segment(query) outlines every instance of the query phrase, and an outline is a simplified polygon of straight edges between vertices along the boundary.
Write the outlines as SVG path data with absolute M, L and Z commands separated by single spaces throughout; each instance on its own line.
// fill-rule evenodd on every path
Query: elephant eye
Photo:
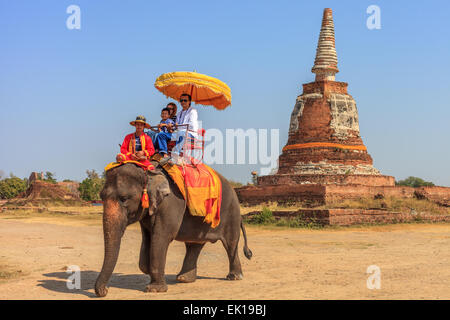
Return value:
M 119 199 L 120 202 L 122 203 L 126 202 L 127 198 L 124 196 L 120 196 Z

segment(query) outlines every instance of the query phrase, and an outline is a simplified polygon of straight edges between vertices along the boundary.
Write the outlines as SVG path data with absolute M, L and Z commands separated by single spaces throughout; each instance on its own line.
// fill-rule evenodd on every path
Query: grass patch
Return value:
M 52 199 L 52 198 L 33 200 L 17 198 L 8 201 L 2 206 L 9 207 L 19 207 L 23 206 L 28 207 L 60 207 L 58 208 L 65 207 L 92 207 L 90 203 L 80 200 L 58 199 Z
M 2 281 L 14 279 L 19 277 L 23 274 L 21 270 L 7 270 L 5 266 L 0 265 L 0 281 Z
M 324 226 L 314 219 L 310 219 L 309 221 L 304 220 L 301 216 L 296 216 L 298 217 L 288 218 L 280 218 L 275 224 L 276 226 L 292 228 L 298 228 L 317 229 L 322 229 L 325 227 Z
M 0 283 L 3 282 L 14 279 L 18 278 L 25 275 L 25 273 L 21 270 L 14 268 L 13 267 L 8 265 L 4 262 L 0 260 Z
M 85 207 L 80 208 L 76 207 L 70 207 L 63 210 L 59 207 L 54 207 L 52 208 L 45 208 L 41 210 L 28 209 L 6 210 L 0 214 L 0 219 L 11 220 L 23 220 L 33 222 L 41 222 L 54 223 L 90 225 L 102 225 L 102 209 L 92 208 L 88 208 L 91 210 L 84 209 Z
M 288 208 L 287 207 L 280 205 L 276 202 L 267 202 L 263 204 L 250 206 L 246 205 L 241 205 L 241 214 L 246 214 L 250 212 L 257 211 L 261 211 L 265 209 L 265 208 L 270 210 L 273 211 L 285 210 Z
M 353 209 L 382 209 L 391 211 L 395 211 L 407 213 L 414 211 L 417 213 L 438 214 L 450 214 L 450 207 L 443 207 L 429 200 L 412 198 L 406 199 L 392 197 L 388 197 L 383 199 L 376 199 L 364 198 L 356 200 L 347 200 L 331 203 L 317 207 L 317 209 L 330 209 L 334 208 Z
M 261 211 L 266 208 L 272 211 L 291 211 L 296 210 L 302 208 L 309 208 L 318 206 L 319 204 L 308 202 L 291 201 L 287 201 L 282 203 L 272 202 L 268 202 L 257 205 L 240 205 L 241 214 L 245 215 L 245 214 L 256 211 Z
M 280 227 L 294 228 L 298 228 L 319 229 L 324 227 L 313 219 L 309 221 L 306 221 L 300 216 L 286 218 L 284 217 L 276 218 L 268 207 L 264 207 L 261 211 L 261 213 L 246 219 L 246 222 L 253 225 L 275 226 Z
M 295 206 L 280 205 L 275 202 L 269 203 L 264 206 L 241 206 L 241 210 L 242 214 L 253 212 L 262 212 L 245 218 L 246 223 L 253 225 L 293 228 L 320 229 L 330 229 L 351 228 L 385 226 L 395 224 L 416 224 L 431 223 L 423 217 L 426 215 L 450 215 L 450 207 L 442 206 L 432 201 L 425 199 L 409 198 L 409 199 L 390 197 L 385 198 L 381 197 L 375 198 L 366 198 L 351 200 L 338 201 L 324 205 L 314 207 L 314 209 L 334 209 L 338 208 L 345 209 L 374 209 L 405 213 L 410 214 L 412 219 L 408 221 L 400 220 L 394 220 L 387 222 L 360 223 L 356 225 L 343 226 L 333 225 L 322 225 L 320 221 L 313 218 L 303 219 L 301 215 L 289 217 L 277 217 L 272 214 L 273 211 L 296 211 L 300 209 L 311 209 L 310 203 L 296 203 Z M 435 224 L 440 222 L 431 222 Z
M 279 204 L 276 202 L 268 202 L 264 204 L 251 206 L 245 205 L 241 205 L 241 214 L 246 214 L 255 211 L 261 211 L 265 208 L 269 209 L 272 211 L 293 211 L 301 209 L 333 209 L 337 208 L 348 209 L 378 209 L 408 213 L 412 210 L 418 213 L 437 214 L 450 214 L 450 207 L 446 207 L 425 199 L 409 198 L 409 199 L 390 197 L 376 199 L 370 198 L 364 198 L 352 200 L 335 201 L 327 204 L 323 204 L 307 202 L 287 202 Z

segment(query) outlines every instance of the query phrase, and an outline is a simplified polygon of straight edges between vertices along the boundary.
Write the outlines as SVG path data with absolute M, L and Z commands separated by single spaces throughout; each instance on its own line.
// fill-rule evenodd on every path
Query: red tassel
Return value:
M 149 206 L 149 198 L 147 193 L 147 189 L 144 189 L 143 194 L 141 199 L 142 207 L 144 208 L 148 208 Z

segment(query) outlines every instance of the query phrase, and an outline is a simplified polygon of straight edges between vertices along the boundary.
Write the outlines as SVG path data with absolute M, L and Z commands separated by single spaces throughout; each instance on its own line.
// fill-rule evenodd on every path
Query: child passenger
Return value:
M 157 148 L 160 154 L 164 157 L 168 157 L 167 152 L 168 154 L 167 142 L 171 140 L 172 136 L 172 131 L 173 133 L 175 123 L 170 117 L 170 111 L 167 107 L 161 110 L 161 116 L 162 120 L 158 126 L 159 133 L 156 134 L 155 140 Z

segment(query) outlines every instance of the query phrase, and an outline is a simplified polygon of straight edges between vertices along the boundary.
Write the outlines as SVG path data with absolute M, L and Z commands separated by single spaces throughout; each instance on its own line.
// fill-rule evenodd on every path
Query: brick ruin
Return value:
M 44 173 L 40 173 L 32 172 L 28 180 L 28 186 L 27 190 L 21 193 L 16 197 L 6 202 L 6 204 L 13 206 L 31 206 L 47 204 L 55 204 L 72 206 L 73 205 L 85 205 L 85 202 L 80 197 L 80 193 L 78 189 L 80 184 L 77 182 L 61 182 L 53 183 L 44 181 Z
M 311 71 L 315 74 L 315 82 L 303 84 L 303 93 L 297 97 L 290 119 L 288 140 L 279 158 L 279 167 L 276 174 L 258 177 L 256 186 L 247 186 L 236 189 L 241 203 L 256 204 L 269 201 L 286 202 L 305 201 L 323 203 L 333 200 L 380 196 L 403 196 L 408 197 L 415 193 L 412 189 L 395 187 L 395 177 L 383 175 L 373 166 L 373 161 L 360 135 L 358 113 L 355 100 L 347 91 L 348 83 L 335 81 L 335 76 L 338 72 L 332 9 L 327 8 L 324 11 L 314 64 Z M 450 198 L 450 188 L 437 187 L 436 192 L 428 188 L 427 193 L 431 198 L 444 197 L 444 203 Z
M 337 56 L 335 46 L 334 26 L 331 9 L 324 9 L 322 24 L 318 42 L 315 61 L 311 71 L 315 74 L 315 81 L 303 85 L 303 93 L 297 97 L 295 105 L 291 115 L 288 140 L 279 159 L 279 167 L 276 177 L 266 176 L 259 179 L 259 185 L 272 184 L 276 180 L 299 184 L 319 183 L 346 184 L 357 181 L 364 184 L 392 186 L 395 182 L 393 177 L 382 176 L 378 170 L 373 167 L 373 161 L 367 150 L 360 135 L 358 114 L 355 100 L 347 91 L 348 83 L 335 81 L 335 74 L 339 71 L 337 67 Z

